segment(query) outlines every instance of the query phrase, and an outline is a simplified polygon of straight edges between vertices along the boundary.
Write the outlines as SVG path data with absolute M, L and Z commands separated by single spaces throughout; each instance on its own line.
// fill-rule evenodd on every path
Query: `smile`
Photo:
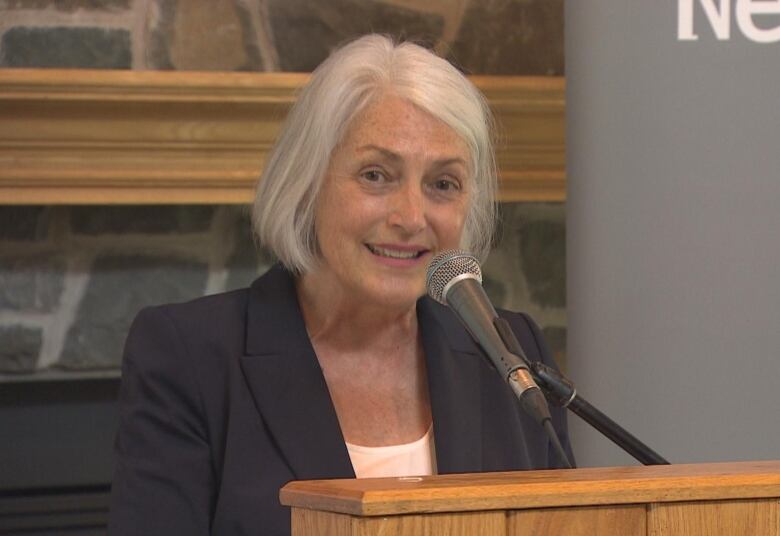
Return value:
M 374 254 L 379 256 L 397 259 L 414 259 L 419 257 L 425 253 L 425 250 L 411 251 L 405 251 L 380 247 L 366 244 L 367 248 Z

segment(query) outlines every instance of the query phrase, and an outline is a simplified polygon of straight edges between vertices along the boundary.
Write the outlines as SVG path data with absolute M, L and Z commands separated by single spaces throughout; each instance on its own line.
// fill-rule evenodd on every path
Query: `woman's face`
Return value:
M 348 298 L 389 306 L 412 306 L 425 291 L 425 276 L 428 264 L 436 253 L 459 246 L 473 188 L 468 148 L 461 138 L 444 123 L 399 97 L 387 94 L 366 107 L 351 123 L 341 143 L 334 151 L 320 193 L 315 218 L 321 263 L 315 275 L 326 278 L 320 282 L 335 286 Z

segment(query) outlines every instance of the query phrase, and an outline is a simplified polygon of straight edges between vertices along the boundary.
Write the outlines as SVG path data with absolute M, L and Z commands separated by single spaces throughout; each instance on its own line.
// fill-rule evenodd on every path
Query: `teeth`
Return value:
M 414 252 L 393 250 L 369 245 L 369 249 L 374 253 L 381 256 L 399 259 L 407 259 L 416 258 L 419 254 L 419 252 Z

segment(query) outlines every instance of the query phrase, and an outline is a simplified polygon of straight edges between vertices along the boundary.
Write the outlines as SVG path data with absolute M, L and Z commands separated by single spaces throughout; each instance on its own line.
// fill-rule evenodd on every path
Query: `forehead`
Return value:
M 355 148 L 366 145 L 377 145 L 389 149 L 402 155 L 432 155 L 437 157 L 460 158 L 466 161 L 471 160 L 467 144 L 451 127 L 424 110 L 404 99 L 392 94 L 386 94 L 372 101 L 352 119 L 342 140 L 342 146 L 351 146 Z

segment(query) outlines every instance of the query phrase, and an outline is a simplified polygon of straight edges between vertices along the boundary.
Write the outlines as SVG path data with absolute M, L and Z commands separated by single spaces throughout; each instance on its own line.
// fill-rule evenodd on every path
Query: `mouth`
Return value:
M 403 260 L 410 260 L 417 259 L 426 254 L 430 250 L 417 248 L 402 248 L 365 244 L 368 250 L 375 255 L 387 258 Z

